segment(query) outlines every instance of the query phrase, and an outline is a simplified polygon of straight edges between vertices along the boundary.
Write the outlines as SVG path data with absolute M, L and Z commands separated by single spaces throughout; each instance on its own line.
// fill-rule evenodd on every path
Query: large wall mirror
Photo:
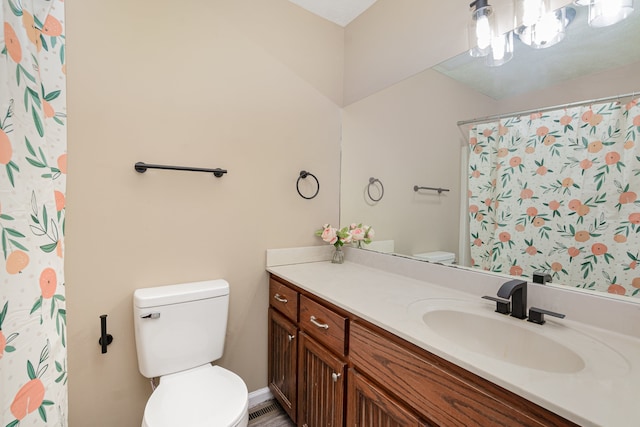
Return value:
M 374 227 L 377 240 L 366 249 L 419 259 L 421 254 L 441 251 L 454 253 L 458 266 L 470 267 L 468 249 L 470 243 L 468 225 L 467 177 L 468 127 L 458 126 L 458 122 L 475 118 L 568 104 L 609 97 L 624 96 L 623 103 L 631 98 L 630 93 L 640 97 L 640 6 L 625 20 L 611 27 L 593 28 L 587 24 L 587 8 L 571 4 L 576 14 L 567 28 L 564 42 L 545 49 L 532 49 L 515 39 L 515 53 L 512 61 L 500 67 L 487 67 L 479 58 L 472 58 L 464 52 L 344 108 L 340 212 L 341 225 L 361 221 Z M 435 189 L 414 191 L 415 186 Z M 640 301 L 638 292 L 630 301 Z

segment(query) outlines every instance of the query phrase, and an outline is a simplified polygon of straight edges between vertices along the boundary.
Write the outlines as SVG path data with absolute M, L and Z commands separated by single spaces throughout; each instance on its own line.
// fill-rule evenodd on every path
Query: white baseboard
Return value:
M 273 395 L 267 386 L 263 388 L 254 391 L 249 393 L 249 409 L 265 401 L 273 399 Z

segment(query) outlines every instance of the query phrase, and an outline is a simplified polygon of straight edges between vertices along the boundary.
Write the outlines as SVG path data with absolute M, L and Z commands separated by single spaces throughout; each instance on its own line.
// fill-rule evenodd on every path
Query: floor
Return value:
M 268 427 L 295 427 L 295 425 L 284 411 L 275 400 L 269 400 L 249 409 L 249 421 L 248 426 L 255 427 L 253 426 Z

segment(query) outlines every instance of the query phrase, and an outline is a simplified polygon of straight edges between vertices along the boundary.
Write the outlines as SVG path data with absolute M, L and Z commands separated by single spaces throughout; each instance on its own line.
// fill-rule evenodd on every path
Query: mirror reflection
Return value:
M 456 124 L 461 120 L 519 111 L 573 103 L 584 100 L 615 96 L 640 92 L 637 70 L 640 63 L 640 14 L 637 10 L 627 19 L 611 27 L 593 29 L 586 22 L 587 8 L 575 7 L 576 13 L 563 42 L 546 49 L 531 49 L 516 39 L 514 59 L 501 67 L 487 67 L 480 58 L 473 58 L 466 52 L 366 99 L 345 107 L 341 196 L 341 222 L 366 222 L 376 228 L 376 240 L 367 249 L 447 263 L 452 260 L 459 265 L 492 270 L 472 256 L 473 240 L 469 219 L 477 221 L 467 210 L 473 203 L 468 200 L 469 159 L 467 159 L 470 124 L 459 129 Z M 572 283 L 562 272 L 570 263 L 558 260 L 558 241 L 543 249 L 529 237 L 519 236 L 510 245 L 520 258 L 534 247 L 546 257 L 543 261 L 531 263 L 521 272 L 530 277 L 534 267 L 545 270 L 553 276 L 553 282 L 582 287 L 602 292 L 638 296 L 634 261 L 622 249 L 615 260 L 607 258 L 625 274 L 604 271 L 606 251 L 596 256 L 592 250 L 596 240 L 581 245 L 585 256 L 596 257 L 590 264 L 585 258 L 575 265 L 578 276 L 589 276 L 588 285 Z M 633 148 L 624 148 L 628 129 L 624 129 L 619 153 L 627 162 L 629 175 L 610 180 L 612 188 L 640 193 L 640 172 L 634 174 L 633 158 L 640 155 L 635 140 Z M 610 199 L 598 208 L 589 208 L 597 221 L 604 214 L 607 221 L 619 200 Z M 384 186 L 384 196 L 377 202 L 367 195 L 368 190 L 377 198 L 380 194 L 368 186 L 372 176 Z M 511 264 L 505 257 L 500 272 L 519 275 L 511 257 Z M 535 198 L 527 208 L 534 208 L 541 214 L 549 202 Z M 510 208 L 510 216 L 518 218 L 528 211 L 517 204 Z M 450 192 L 422 190 L 415 192 L 413 187 L 450 188 Z M 595 158 L 597 167 L 609 166 L 607 158 Z M 582 206 L 588 206 L 588 198 L 586 192 L 579 197 Z M 527 186 L 540 184 L 532 174 Z M 611 226 L 609 239 L 614 239 L 616 226 Z M 600 154 L 614 151 L 610 143 Z M 568 210 L 572 218 L 579 218 L 577 211 Z M 629 228 L 628 238 L 637 234 L 634 228 Z M 626 97 L 620 101 L 623 108 L 631 97 Z M 581 112 L 574 123 L 583 124 Z M 579 170 L 565 165 L 565 172 Z M 584 224 L 585 231 L 598 225 Z M 608 127 L 600 139 L 607 140 Z M 516 156 L 512 152 L 505 162 Z M 502 168 L 514 167 L 507 162 Z M 496 131 L 501 127 L 496 118 Z M 572 246 L 566 246 L 565 255 Z

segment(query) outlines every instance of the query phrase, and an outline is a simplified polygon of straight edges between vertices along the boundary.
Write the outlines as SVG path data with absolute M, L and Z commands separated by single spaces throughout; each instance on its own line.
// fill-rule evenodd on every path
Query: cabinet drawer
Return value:
M 299 326 L 326 347 L 341 355 L 346 355 L 346 345 L 345 333 L 348 319 L 304 296 L 300 296 L 300 317 Z
M 288 318 L 296 324 L 298 320 L 298 300 L 299 296 L 298 292 L 279 282 L 270 277 L 269 303 Z

